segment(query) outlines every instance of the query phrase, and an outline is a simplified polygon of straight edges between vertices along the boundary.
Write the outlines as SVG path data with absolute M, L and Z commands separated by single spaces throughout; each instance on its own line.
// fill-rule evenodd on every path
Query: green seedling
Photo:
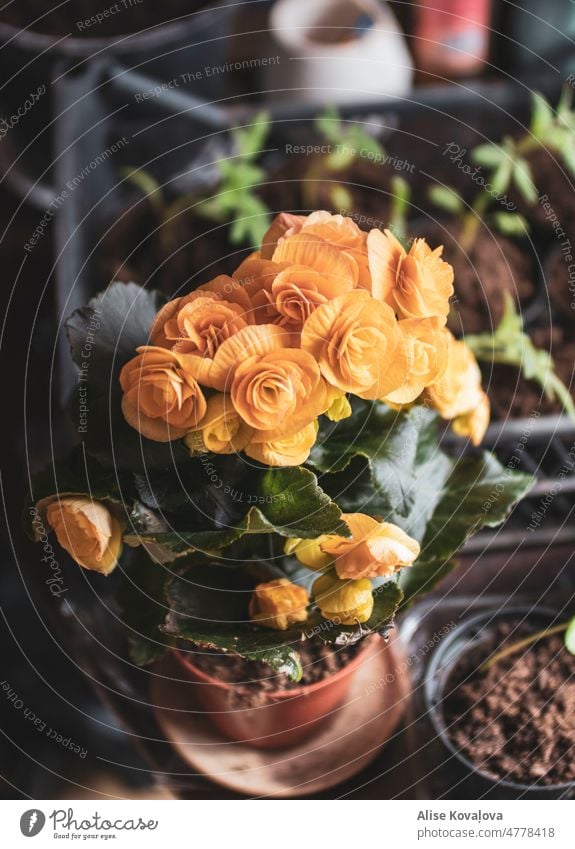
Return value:
M 269 131 L 269 119 L 265 113 L 260 113 L 250 125 L 232 130 L 234 153 L 215 162 L 219 178 L 218 192 L 208 198 L 199 198 L 195 195 L 186 194 L 169 203 L 159 183 L 148 172 L 128 167 L 122 170 L 123 176 L 138 188 L 149 200 L 164 225 L 161 232 L 165 247 L 169 249 L 173 246 L 174 237 L 169 223 L 185 210 L 192 208 L 197 215 L 219 224 L 228 223 L 230 227 L 230 241 L 234 244 L 248 244 L 258 247 L 271 221 L 268 208 L 255 192 L 265 177 L 265 172 L 257 163 Z
M 535 381 L 543 390 L 549 400 L 558 400 L 571 418 L 575 419 L 575 406 L 569 390 L 555 372 L 553 360 L 548 351 L 536 348 L 531 338 L 525 333 L 521 317 L 516 310 L 514 301 L 509 293 L 505 293 L 504 313 L 500 323 L 493 333 L 485 333 L 465 336 L 465 342 L 479 361 L 509 365 L 519 369 L 526 379 Z
M 335 106 L 330 106 L 315 120 L 315 128 L 323 141 L 329 148 L 329 152 L 317 157 L 307 172 L 304 184 L 304 198 L 307 208 L 314 209 L 318 207 L 318 185 L 323 181 L 330 181 L 334 183 L 330 191 L 330 198 L 333 208 L 351 210 L 353 202 L 350 192 L 341 183 L 337 182 L 337 175 L 344 172 L 359 158 L 382 164 L 386 161 L 387 156 L 384 148 L 373 136 L 369 134 L 361 123 L 343 122 Z
M 527 648 L 536 642 L 549 636 L 560 633 L 564 633 L 564 646 L 571 655 L 575 655 L 575 616 L 572 619 L 532 634 L 493 654 L 484 662 L 480 668 L 480 672 L 484 672 L 505 658 L 514 655 L 523 649 Z

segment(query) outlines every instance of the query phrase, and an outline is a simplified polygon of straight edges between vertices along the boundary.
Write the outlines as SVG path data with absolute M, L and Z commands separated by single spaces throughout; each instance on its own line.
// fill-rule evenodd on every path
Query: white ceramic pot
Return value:
M 375 0 L 277 0 L 270 13 L 270 34 L 278 54 L 277 61 L 266 68 L 265 84 L 271 99 L 280 98 L 309 103 L 339 103 L 377 100 L 392 96 L 403 96 L 410 90 L 413 73 L 413 65 L 402 33 L 388 6 Z

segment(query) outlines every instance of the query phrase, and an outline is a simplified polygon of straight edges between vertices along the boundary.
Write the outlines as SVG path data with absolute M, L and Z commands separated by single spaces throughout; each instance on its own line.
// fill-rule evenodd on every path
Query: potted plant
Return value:
M 573 665 L 575 621 L 547 608 L 536 606 L 485 611 L 466 618 L 440 642 L 432 657 L 424 681 L 426 707 L 435 733 L 449 759 L 451 786 L 458 796 L 497 798 L 564 798 L 572 795 L 575 784 L 575 772 L 571 755 L 575 730 L 569 719 L 569 707 L 573 686 L 571 682 Z
M 73 392 L 72 403 L 80 444 L 34 481 L 28 515 L 36 537 L 51 530 L 76 563 L 116 584 L 133 659 L 143 666 L 169 654 L 195 683 L 197 695 L 229 737 L 245 739 L 247 716 L 252 743 L 290 746 L 336 710 L 363 661 L 390 632 L 397 612 L 454 568 L 456 552 L 472 532 L 499 524 L 531 485 L 531 477 L 504 467 L 488 452 L 449 456 L 441 447 L 441 418 L 478 446 L 489 421 L 489 408 L 474 355 L 444 327 L 454 284 L 452 269 L 422 239 L 414 240 L 408 252 L 389 231 L 362 232 L 350 218 L 318 211 L 308 216 L 278 215 L 264 236 L 261 247 L 228 276 L 221 275 L 173 300 L 131 283 L 115 283 L 67 321 L 72 356 L 80 371 L 81 396 Z

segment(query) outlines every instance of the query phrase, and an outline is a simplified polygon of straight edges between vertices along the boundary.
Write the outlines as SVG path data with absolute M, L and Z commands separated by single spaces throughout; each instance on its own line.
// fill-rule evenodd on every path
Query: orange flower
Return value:
M 244 260 L 232 276 L 241 285 L 250 299 L 253 306 L 253 319 L 258 324 L 276 323 L 279 314 L 275 307 L 271 294 L 273 282 L 279 273 L 289 265 L 285 263 L 278 263 L 261 257 L 259 253 L 254 253 Z
M 123 367 L 120 374 L 120 382 L 124 395 L 122 401 L 122 411 L 127 422 L 145 437 L 156 441 L 165 442 L 180 438 L 200 422 L 206 411 L 206 401 L 194 374 L 197 359 L 193 355 L 179 354 L 160 347 L 142 346 L 137 349 L 138 354 Z
M 171 348 L 180 340 L 194 339 L 199 342 L 199 346 L 181 347 L 184 351 L 198 349 L 202 351 L 204 347 L 202 337 L 209 339 L 218 336 L 221 342 L 230 333 L 217 333 L 223 321 L 241 321 L 241 326 L 252 323 L 253 306 L 245 287 L 236 280 L 225 275 L 220 275 L 190 294 L 171 300 L 158 312 L 150 332 L 150 338 L 153 345 Z M 203 323 L 197 316 L 194 323 L 194 310 L 188 307 L 198 300 L 204 309 Z M 214 310 L 214 330 L 210 330 L 209 315 L 209 302 Z M 222 302 L 217 308 L 214 301 Z
M 300 332 L 305 322 L 316 308 L 341 294 L 352 289 L 352 282 L 344 280 L 337 282 L 310 268 L 303 266 L 291 265 L 279 273 L 274 280 L 268 297 L 278 316 L 277 323 L 286 328 L 296 333 Z
M 221 343 L 251 323 L 251 315 L 247 314 L 240 305 L 223 300 L 211 294 L 197 292 L 195 298 L 186 299 L 175 315 L 166 321 L 162 331 L 174 351 L 197 354 L 212 359 Z
M 260 625 L 275 630 L 285 630 L 295 623 L 306 621 L 308 614 L 307 609 L 309 598 L 307 591 L 302 587 L 295 584 L 284 578 L 280 578 L 267 582 L 258 584 L 255 588 L 251 597 L 249 607 L 249 614 L 251 619 Z
M 349 392 L 369 400 L 383 397 L 401 386 L 406 378 L 408 365 L 402 345 L 398 324 L 390 307 L 372 298 L 366 291 L 358 290 L 340 296 L 316 309 L 304 325 L 301 338 L 302 348 L 310 353 L 319 364 L 322 373 L 329 384 L 343 392 Z
M 207 411 L 198 428 L 189 432 L 185 438 L 185 443 L 191 452 L 206 451 L 222 454 L 232 454 L 243 450 L 249 442 L 254 432 L 243 420 L 236 411 L 229 396 L 217 394 L 210 397 L 207 402 Z
M 320 238 L 303 231 L 299 233 L 281 240 L 273 255 L 273 261 L 290 265 L 306 266 L 319 272 L 339 286 L 347 288 L 354 288 L 359 277 L 358 265 L 352 256 L 334 247 Z
M 432 406 L 446 419 L 454 418 L 474 408 L 481 394 L 481 373 L 474 354 L 464 341 L 457 340 L 450 331 L 445 331 L 448 339 L 448 356 L 447 367 L 440 379 L 427 388 L 426 395 Z
M 306 216 L 296 215 L 284 212 L 276 216 L 262 239 L 261 252 L 261 258 L 265 260 L 271 260 L 280 239 L 289 234 L 292 234 L 300 231 L 302 224 L 306 221 Z
M 420 553 L 420 545 L 398 527 L 390 523 L 380 522 L 367 515 L 358 513 L 341 515 L 352 533 L 351 539 L 330 535 L 321 542 L 321 550 L 333 558 L 336 571 L 340 579 L 357 579 L 391 575 L 398 570 L 413 563 Z
M 317 364 L 310 354 L 299 349 L 281 348 L 259 356 L 252 356 L 236 367 L 231 386 L 231 396 L 235 408 L 247 424 L 257 430 L 263 432 L 262 440 L 273 441 L 287 434 L 294 433 L 308 425 L 325 409 L 326 389 Z
M 316 440 L 318 428 L 317 421 L 313 421 L 304 428 L 293 434 L 266 442 L 260 442 L 257 435 L 245 448 L 245 452 L 249 457 L 271 466 L 295 466 L 305 463 Z
M 414 239 L 408 254 L 390 231 L 371 230 L 367 240 L 369 263 L 372 280 L 372 294 L 377 298 L 386 302 L 403 318 L 423 318 L 437 316 L 445 323 L 449 309 L 449 300 L 453 293 L 453 268 L 441 259 L 442 246 L 432 250 L 423 239 Z
M 449 341 L 449 335 L 438 317 L 420 319 L 406 319 L 399 322 L 399 329 L 402 335 L 402 342 L 409 369 L 404 383 L 382 400 L 394 405 L 406 404 L 415 400 L 427 386 L 441 378 L 447 368 Z
M 452 430 L 458 435 L 465 437 L 469 437 L 471 443 L 475 446 L 479 445 L 482 441 L 490 421 L 490 404 L 488 396 L 482 392 L 477 404 L 472 410 L 455 418 L 452 422 Z
M 119 523 L 111 514 L 107 507 L 102 503 L 80 495 L 71 495 L 53 500 L 46 506 L 46 521 L 55 532 L 58 542 L 81 567 L 107 575 L 116 567 L 122 546 L 122 531 Z

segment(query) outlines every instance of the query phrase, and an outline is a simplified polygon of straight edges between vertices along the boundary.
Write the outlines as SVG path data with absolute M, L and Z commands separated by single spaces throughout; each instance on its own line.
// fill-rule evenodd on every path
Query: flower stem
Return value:
M 570 623 L 568 621 L 546 629 L 537 632 L 528 636 L 497 652 L 481 665 L 480 669 L 481 673 L 486 671 L 501 660 L 516 653 L 522 649 L 532 644 L 545 637 L 566 631 Z

